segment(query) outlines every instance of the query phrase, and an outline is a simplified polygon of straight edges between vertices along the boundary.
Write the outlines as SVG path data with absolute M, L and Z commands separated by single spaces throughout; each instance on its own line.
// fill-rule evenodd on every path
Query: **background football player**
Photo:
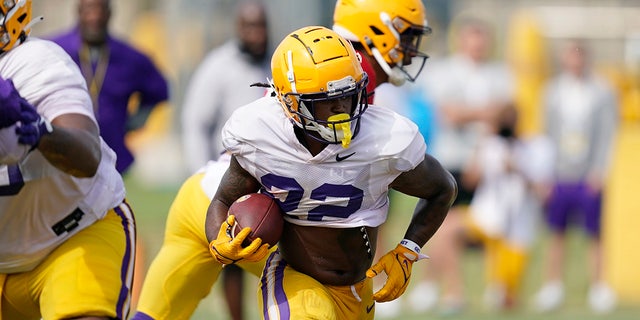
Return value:
M 178 192 L 171 206 L 167 217 L 164 241 L 158 253 L 152 262 L 146 275 L 135 314 L 131 320 L 166 319 L 190 319 L 201 300 L 207 296 L 220 274 L 223 265 L 211 257 L 206 236 L 203 231 L 207 209 L 221 179 L 229 165 L 230 155 L 226 152 L 216 161 L 210 161 L 203 167 L 185 181 Z M 254 263 L 243 263 L 237 264 L 243 269 L 259 278 L 265 259 Z
M 374 96 L 374 89 L 384 83 L 390 83 L 396 86 L 402 86 L 407 80 L 413 82 L 420 74 L 428 57 L 425 53 L 419 51 L 422 38 L 430 34 L 432 29 L 427 25 L 425 8 L 421 0 L 404 0 L 398 1 L 376 0 L 357 0 L 353 1 L 337 0 L 333 20 L 333 30 L 351 42 L 356 50 L 362 57 L 362 67 L 369 77 L 369 84 L 367 88 L 371 103 Z M 410 70 L 407 66 L 411 65 L 414 60 L 419 66 Z

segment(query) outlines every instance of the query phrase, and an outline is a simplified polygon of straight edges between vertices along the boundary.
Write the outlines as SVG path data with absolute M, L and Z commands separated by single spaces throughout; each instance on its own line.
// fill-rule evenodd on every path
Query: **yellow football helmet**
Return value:
M 32 13 L 32 0 L 0 0 L 0 52 L 5 52 L 22 43 L 31 32 L 31 26 L 33 25 L 31 11 Z M 36 21 L 40 21 L 41 17 L 40 18 Z
M 271 61 L 272 77 L 272 86 L 286 113 L 298 127 L 302 128 L 306 134 L 319 141 L 335 144 L 340 143 L 346 148 L 359 130 L 360 117 L 367 108 L 366 89 L 368 78 L 360 64 L 361 60 L 349 42 L 332 30 L 318 25 L 299 29 L 287 35 L 275 50 Z M 318 103 L 335 99 L 351 99 L 351 114 L 337 114 L 326 120 L 316 119 L 315 107 Z
M 406 80 L 414 81 L 421 71 L 428 56 L 419 51 L 420 44 L 422 37 L 431 33 L 431 29 L 427 24 L 425 8 L 421 0 L 338 0 L 335 8 L 333 29 L 348 40 L 360 43 L 368 54 L 373 56 L 389 77 L 391 84 L 400 85 Z M 422 58 L 421 64 L 413 76 L 403 66 L 412 62 L 409 58 Z

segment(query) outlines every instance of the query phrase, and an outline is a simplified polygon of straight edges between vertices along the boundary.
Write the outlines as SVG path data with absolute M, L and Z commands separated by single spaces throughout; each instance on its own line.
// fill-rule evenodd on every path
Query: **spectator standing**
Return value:
M 168 83 L 149 57 L 122 40 L 110 35 L 109 26 L 112 15 L 112 0 L 77 0 L 77 24 L 72 29 L 50 39 L 60 45 L 78 66 L 86 82 L 92 101 L 94 113 L 100 129 L 100 134 L 104 140 L 116 153 L 116 169 L 123 175 L 127 173 L 134 161 L 134 155 L 125 142 L 128 133 L 144 126 L 149 115 L 158 104 L 167 100 L 169 95 Z M 139 248 L 136 252 L 136 268 L 133 292 L 133 304 L 137 301 L 138 289 L 143 272 L 143 243 L 138 241 Z
M 618 104 L 616 96 L 606 81 L 595 75 L 591 69 L 586 44 L 577 40 L 571 40 L 565 43 L 559 56 L 562 70 L 547 86 L 545 95 L 546 131 L 554 145 L 556 156 L 554 160 L 554 183 L 547 205 L 546 220 L 551 233 L 546 254 L 546 266 L 544 282 L 534 301 L 536 309 L 541 312 L 550 311 L 560 307 L 564 300 L 565 292 L 563 282 L 563 275 L 567 226 L 574 222 L 581 222 L 589 239 L 588 254 L 588 263 L 590 274 L 588 300 L 589 305 L 595 312 L 607 312 L 614 308 L 616 303 L 615 294 L 603 278 L 602 247 L 600 237 L 602 214 L 602 193 L 608 170 L 608 165 L 617 125 Z
M 66 51 L 80 68 L 87 84 L 93 102 L 93 106 L 100 129 L 100 134 L 107 143 L 117 154 L 116 166 L 119 172 L 126 173 L 134 160 L 134 156 L 125 143 L 125 137 L 128 132 L 142 127 L 155 106 L 169 98 L 168 83 L 151 59 L 123 41 L 112 36 L 109 32 L 109 24 L 112 12 L 111 0 L 78 0 L 78 23 L 73 29 L 63 34 L 51 38 Z M 129 106 L 134 102 L 134 107 Z
M 181 116 L 182 128 L 182 137 L 188 170 L 194 173 L 209 161 L 218 158 L 223 151 L 220 134 L 222 127 L 233 112 L 240 106 L 265 95 L 265 89 L 250 87 L 255 83 L 265 82 L 269 74 L 269 54 L 268 21 L 266 10 L 262 1 L 252 0 L 241 0 L 235 6 L 235 37 L 210 52 L 198 66 L 187 88 Z M 223 278 L 226 300 L 233 319 L 242 319 L 243 277 L 242 270 L 233 265 L 223 270 Z
M 513 89 L 512 76 L 505 62 L 492 60 L 493 38 L 493 31 L 485 21 L 473 16 L 460 16 L 452 26 L 455 51 L 447 58 L 430 62 L 432 68 L 425 76 L 421 82 L 430 99 L 434 103 L 438 119 L 438 131 L 434 137 L 431 151 L 455 177 L 459 187 L 459 192 L 449 214 L 428 248 L 430 255 L 438 258 L 432 260 L 423 280 L 407 296 L 415 312 L 423 312 L 435 306 L 442 295 L 441 308 L 443 313 L 455 313 L 462 310 L 466 302 L 461 266 L 461 259 L 467 238 L 466 211 L 474 193 L 474 186 L 465 180 L 465 170 L 481 136 L 487 132 L 489 123 L 496 111 L 512 101 Z
M 188 169 L 193 173 L 211 160 L 216 159 L 224 150 L 221 143 L 221 128 L 236 108 L 264 95 L 266 90 L 250 87 L 253 83 L 265 82 L 269 74 L 268 22 L 265 7 L 261 1 L 251 0 L 244 0 L 237 3 L 235 24 L 236 36 L 209 53 L 200 64 L 193 75 L 187 89 L 183 106 L 181 119 L 184 145 Z

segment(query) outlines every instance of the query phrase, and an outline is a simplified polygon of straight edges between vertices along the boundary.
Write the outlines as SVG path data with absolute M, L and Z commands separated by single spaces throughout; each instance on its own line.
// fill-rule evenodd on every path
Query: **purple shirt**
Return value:
M 140 96 L 140 108 L 150 109 L 159 103 L 168 99 L 168 83 L 149 58 L 129 45 L 119 40 L 109 36 L 107 42 L 109 52 L 108 59 L 101 81 L 98 98 L 96 117 L 99 124 L 101 135 L 105 141 L 117 154 L 117 170 L 122 173 L 127 170 L 133 161 L 133 156 L 130 150 L 125 146 L 125 135 L 127 131 L 128 107 L 129 99 L 137 92 Z M 80 55 L 82 49 L 81 36 L 77 27 L 64 34 L 56 36 L 51 39 L 63 48 L 82 70 Z M 100 67 L 94 62 L 92 68 L 98 79 Z M 89 88 L 92 84 L 88 83 Z

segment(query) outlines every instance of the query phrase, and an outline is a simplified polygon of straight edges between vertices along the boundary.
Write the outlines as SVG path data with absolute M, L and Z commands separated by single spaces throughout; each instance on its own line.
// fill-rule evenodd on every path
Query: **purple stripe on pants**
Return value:
M 134 250 L 135 250 L 134 245 L 136 235 L 135 232 L 136 226 L 132 211 L 128 203 L 124 202 L 120 205 L 126 207 L 127 212 L 123 211 L 120 206 L 113 209 L 122 220 L 123 229 L 125 233 L 126 247 L 121 269 L 121 281 L 122 285 L 116 309 L 118 319 L 127 319 L 129 311 L 129 306 L 127 305 L 130 301 L 130 292 L 132 285 L 133 275 L 128 274 L 133 272 L 132 262 Z M 133 226 L 133 234 L 129 231 Z
M 281 258 L 280 253 L 277 251 L 272 253 L 268 259 L 265 267 L 265 271 L 261 279 L 261 290 L 263 302 L 263 318 L 267 320 L 270 319 L 268 311 L 267 299 L 269 295 L 269 290 L 268 281 L 274 281 L 274 296 L 278 306 L 279 318 L 281 320 L 285 320 L 290 319 L 290 311 L 287 298 L 284 289 L 283 281 L 284 277 L 284 271 L 287 265 L 285 260 Z
M 280 260 L 275 273 L 276 278 L 275 287 L 275 293 L 276 301 L 279 307 L 278 309 L 280 313 L 280 319 L 283 320 L 290 319 L 290 311 L 288 301 L 285 293 L 284 286 L 284 272 L 286 265 L 286 261 Z

